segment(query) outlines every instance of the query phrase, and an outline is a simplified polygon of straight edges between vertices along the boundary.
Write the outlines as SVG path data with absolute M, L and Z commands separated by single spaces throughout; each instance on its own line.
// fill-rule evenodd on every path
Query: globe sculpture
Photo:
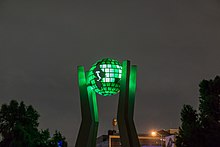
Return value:
M 96 92 L 97 93 L 104 96 L 108 96 L 116 94 L 120 91 L 119 95 L 118 104 L 117 119 L 120 137 L 122 147 L 140 147 L 140 145 L 133 118 L 134 111 L 134 107 L 136 88 L 136 81 L 137 65 L 131 65 L 129 60 L 123 61 L 122 66 L 118 61 L 109 58 L 105 58 L 96 62 L 89 71 L 85 71 L 83 66 L 77 66 L 78 76 L 78 81 L 80 98 L 81 112 L 82 119 L 79 132 L 77 138 L 75 147 L 96 147 L 97 134 L 99 121 L 98 108 L 96 96 Z M 123 73 L 121 72 L 123 68 Z
M 116 94 L 120 91 L 120 81 L 122 74 L 122 67 L 120 63 L 116 60 L 110 59 L 111 58 L 106 58 L 98 61 L 94 64 L 92 66 L 88 73 L 87 77 L 88 79 L 87 84 L 91 86 L 95 92 L 99 94 L 104 96 L 108 96 Z

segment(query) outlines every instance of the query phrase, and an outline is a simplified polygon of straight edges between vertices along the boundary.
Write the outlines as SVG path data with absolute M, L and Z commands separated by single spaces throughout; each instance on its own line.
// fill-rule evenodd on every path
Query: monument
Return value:
M 133 119 L 136 88 L 136 80 L 137 66 L 131 65 L 129 60 L 123 61 L 122 66 L 117 60 L 106 58 L 96 62 L 86 73 L 83 66 L 78 66 L 78 82 L 80 94 L 81 111 L 82 119 L 80 128 L 76 142 L 76 147 L 96 147 L 96 141 L 98 126 L 98 108 L 96 98 L 96 93 L 105 96 L 110 96 L 119 93 L 119 99 L 117 117 L 119 131 L 122 147 L 140 147 L 138 137 Z

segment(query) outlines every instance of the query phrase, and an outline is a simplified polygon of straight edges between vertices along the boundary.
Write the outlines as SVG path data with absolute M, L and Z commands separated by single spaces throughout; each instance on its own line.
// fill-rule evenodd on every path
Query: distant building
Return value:
M 120 136 L 117 134 L 113 135 L 103 135 L 99 137 L 98 136 L 97 142 L 97 146 L 95 147 L 121 147 Z M 139 135 L 139 137 L 140 143 L 142 147 L 161 147 L 161 138 L 159 137 L 155 137 L 143 135 Z
M 156 132 L 161 135 L 153 136 L 150 134 L 138 134 L 139 139 L 141 146 L 142 147 L 162 147 L 160 146 L 167 147 L 175 147 L 174 143 L 175 141 L 176 134 L 178 133 L 178 129 L 171 129 L 167 130 L 161 130 Z M 95 147 L 121 147 L 120 137 L 118 133 L 109 131 L 108 134 L 109 135 L 103 135 L 97 138 L 97 146 Z

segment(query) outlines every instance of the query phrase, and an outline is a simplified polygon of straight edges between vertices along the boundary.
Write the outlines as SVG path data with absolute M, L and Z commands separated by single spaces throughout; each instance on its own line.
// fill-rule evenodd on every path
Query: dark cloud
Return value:
M 77 65 L 83 65 L 88 69 L 97 60 L 106 57 L 111 57 L 120 61 L 128 59 L 138 66 L 138 80 L 135 116 L 138 132 L 145 132 L 153 128 L 165 128 L 178 127 L 180 110 L 183 104 L 191 104 L 197 108 L 198 104 L 198 85 L 201 80 L 213 78 L 220 73 L 219 63 L 220 47 L 220 2 L 216 0 L 156 0 L 132 2 L 95 1 L 89 2 L 79 2 L 67 0 L 43 0 L 34 1 L 22 0 L 18 1 L 1 0 L 0 5 L 0 90 L 1 104 L 7 102 L 11 99 L 17 99 L 33 105 L 41 114 L 40 127 L 61 130 L 73 147 L 76 138 L 81 120 L 76 74 Z M 98 96 L 100 119 L 99 135 L 105 133 L 111 126 L 111 121 L 117 111 L 117 96 L 105 98 Z

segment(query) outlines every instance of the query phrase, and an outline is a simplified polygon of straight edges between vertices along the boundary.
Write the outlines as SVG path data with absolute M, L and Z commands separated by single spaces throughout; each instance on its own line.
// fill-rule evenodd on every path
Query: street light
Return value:
M 152 131 L 151 134 L 152 136 L 156 136 L 157 134 L 157 132 L 156 131 Z
M 155 137 L 156 135 L 157 137 L 157 134 L 161 136 L 161 147 L 163 146 L 163 138 L 162 134 L 161 134 L 156 131 L 153 131 L 152 130 L 151 135 Z

